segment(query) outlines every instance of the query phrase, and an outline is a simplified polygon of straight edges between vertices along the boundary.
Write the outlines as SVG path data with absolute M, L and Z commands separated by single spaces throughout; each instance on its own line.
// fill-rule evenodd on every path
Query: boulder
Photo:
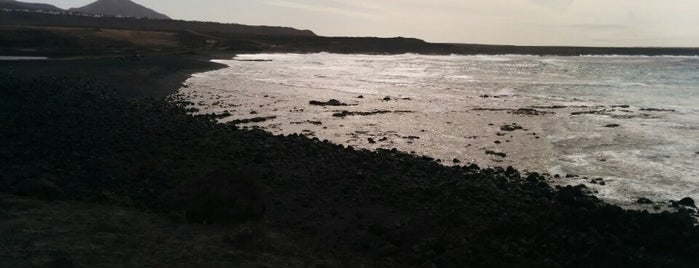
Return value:
M 693 199 L 688 197 L 686 197 L 677 202 L 673 202 L 674 205 L 677 206 L 682 206 L 696 208 L 695 203 Z
M 510 125 L 502 125 L 500 128 L 501 131 L 510 131 L 521 130 L 524 128 L 516 124 L 512 124 Z
M 20 195 L 25 196 L 29 196 L 45 200 L 54 200 L 60 197 L 63 193 L 60 187 L 59 187 L 53 182 L 46 179 L 26 179 L 17 183 L 14 188 L 14 193 Z

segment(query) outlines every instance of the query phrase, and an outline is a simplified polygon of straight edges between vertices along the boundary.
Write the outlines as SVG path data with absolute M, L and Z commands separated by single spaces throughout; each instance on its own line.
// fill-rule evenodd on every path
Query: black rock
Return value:
M 534 173 L 529 174 L 526 179 L 528 182 L 535 183 L 540 181 L 541 180 L 541 176 L 538 173 L 534 172 Z
M 383 101 L 390 101 L 391 99 L 391 98 L 387 96 L 383 98 Z
M 618 124 L 608 124 L 606 125 L 605 126 L 605 127 L 610 128 L 616 128 L 621 126 Z
M 480 170 L 480 167 L 476 164 L 470 164 L 469 166 L 468 164 L 468 169 L 471 170 Z
M 368 138 L 368 142 L 371 144 L 375 144 L 377 142 L 372 138 Z
M 519 173 L 514 167 L 510 166 L 509 165 L 505 171 L 505 173 L 509 175 Z
M 365 97 L 362 95 L 360 95 L 356 98 L 362 99 Z
M 331 99 L 326 102 L 317 101 L 315 100 L 309 101 L 310 106 L 311 105 L 322 106 L 348 106 L 348 104 L 340 102 L 340 101 L 335 99 Z
M 48 180 L 44 179 L 27 179 L 19 182 L 15 185 L 15 193 L 19 195 L 35 197 L 40 199 L 47 200 L 54 200 L 60 197 L 62 190 L 54 183 Z
M 675 203 L 673 203 L 679 205 L 683 206 L 696 208 L 695 204 L 693 199 L 688 197 L 686 197 Z
M 511 125 L 504 125 L 499 128 L 503 131 L 512 131 L 524 129 L 521 126 L 514 124 Z
M 653 201 L 647 198 L 639 198 L 636 202 L 636 203 L 641 204 L 653 204 Z
M 64 257 L 56 257 L 49 263 L 48 267 L 55 268 L 69 268 L 76 267 L 75 263 L 70 258 Z
M 493 155 L 498 156 L 503 158 L 507 157 L 507 154 L 506 153 L 498 152 L 490 150 L 486 151 L 485 153 L 489 155 Z
M 454 160 L 453 158 L 453 163 L 457 164 L 461 162 L 460 160 L 455 158 Z
M 240 171 L 218 170 L 201 177 L 189 179 L 176 188 L 163 196 L 164 202 L 173 211 L 184 211 L 188 222 L 197 223 L 231 223 L 263 220 L 266 210 L 262 188 L 259 184 L 260 178 L 256 173 L 249 171 Z

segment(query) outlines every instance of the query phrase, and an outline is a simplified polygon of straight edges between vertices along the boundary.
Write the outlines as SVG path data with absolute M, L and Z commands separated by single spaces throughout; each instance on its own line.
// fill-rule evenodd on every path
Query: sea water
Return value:
M 471 162 L 484 166 L 510 166 L 535 172 L 578 176 L 556 182 L 563 184 L 587 184 L 598 192 L 598 197 L 620 204 L 630 204 L 640 197 L 663 201 L 689 196 L 699 200 L 699 57 L 600 56 L 554 57 L 515 55 L 486 56 L 366 55 L 317 54 L 267 54 L 241 55 L 229 60 L 216 60 L 230 67 L 215 71 L 194 75 L 179 94 L 192 101 L 201 113 L 226 113 L 232 115 L 222 121 L 268 116 L 266 121 L 244 125 L 264 129 L 276 134 L 300 133 L 308 136 L 365 149 L 394 148 L 439 159 L 447 165 Z M 335 98 L 348 106 L 309 106 L 311 100 L 325 101 Z M 343 111 L 358 112 L 381 112 L 368 115 L 334 116 Z M 503 131 L 505 125 L 522 127 L 513 131 Z M 606 184 L 592 183 L 594 178 L 602 178 Z M 505 153 L 504 157 L 485 152 Z

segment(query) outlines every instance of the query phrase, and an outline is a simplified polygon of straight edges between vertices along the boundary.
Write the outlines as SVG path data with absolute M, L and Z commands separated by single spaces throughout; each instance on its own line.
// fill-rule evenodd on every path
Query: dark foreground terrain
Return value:
M 298 136 L 276 136 L 260 131 L 213 123 L 216 116 L 189 116 L 182 101 L 140 97 L 132 92 L 150 90 L 147 75 L 156 80 L 167 76 L 166 72 L 132 73 L 132 79 L 120 84 L 105 78 L 105 74 L 79 75 L 57 69 L 45 71 L 35 64 L 36 75 L 18 74 L 25 64 L 2 64 L 0 72 L 0 266 L 7 267 L 695 267 L 699 260 L 699 233 L 689 212 L 653 214 L 624 210 L 597 200 L 582 187 L 550 188 L 545 175 L 523 174 L 513 168 L 445 167 L 431 159 L 393 151 L 364 151 Z M 108 63 L 101 63 L 104 69 L 96 68 L 97 72 L 109 72 Z M 153 66 L 164 66 L 153 59 Z

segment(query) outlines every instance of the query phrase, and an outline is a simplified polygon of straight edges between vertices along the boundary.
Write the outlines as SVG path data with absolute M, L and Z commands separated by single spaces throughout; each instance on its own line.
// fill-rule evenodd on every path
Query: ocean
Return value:
M 588 56 L 566 57 L 518 55 L 434 56 L 409 54 L 397 55 L 347 55 L 320 53 L 316 54 L 262 54 L 240 55 L 230 60 L 215 60 L 229 67 L 192 76 L 178 94 L 193 102 L 199 113 L 229 114 L 221 122 L 255 118 L 259 119 L 241 126 L 259 128 L 277 134 L 296 133 L 362 149 L 393 148 L 438 159 L 445 165 L 475 163 L 481 166 L 510 166 L 527 171 L 561 175 L 553 184 L 584 184 L 595 190 L 602 200 L 630 207 L 640 196 L 662 202 L 688 197 L 699 199 L 699 57 Z M 333 99 L 335 105 L 310 105 L 310 101 L 326 102 Z

